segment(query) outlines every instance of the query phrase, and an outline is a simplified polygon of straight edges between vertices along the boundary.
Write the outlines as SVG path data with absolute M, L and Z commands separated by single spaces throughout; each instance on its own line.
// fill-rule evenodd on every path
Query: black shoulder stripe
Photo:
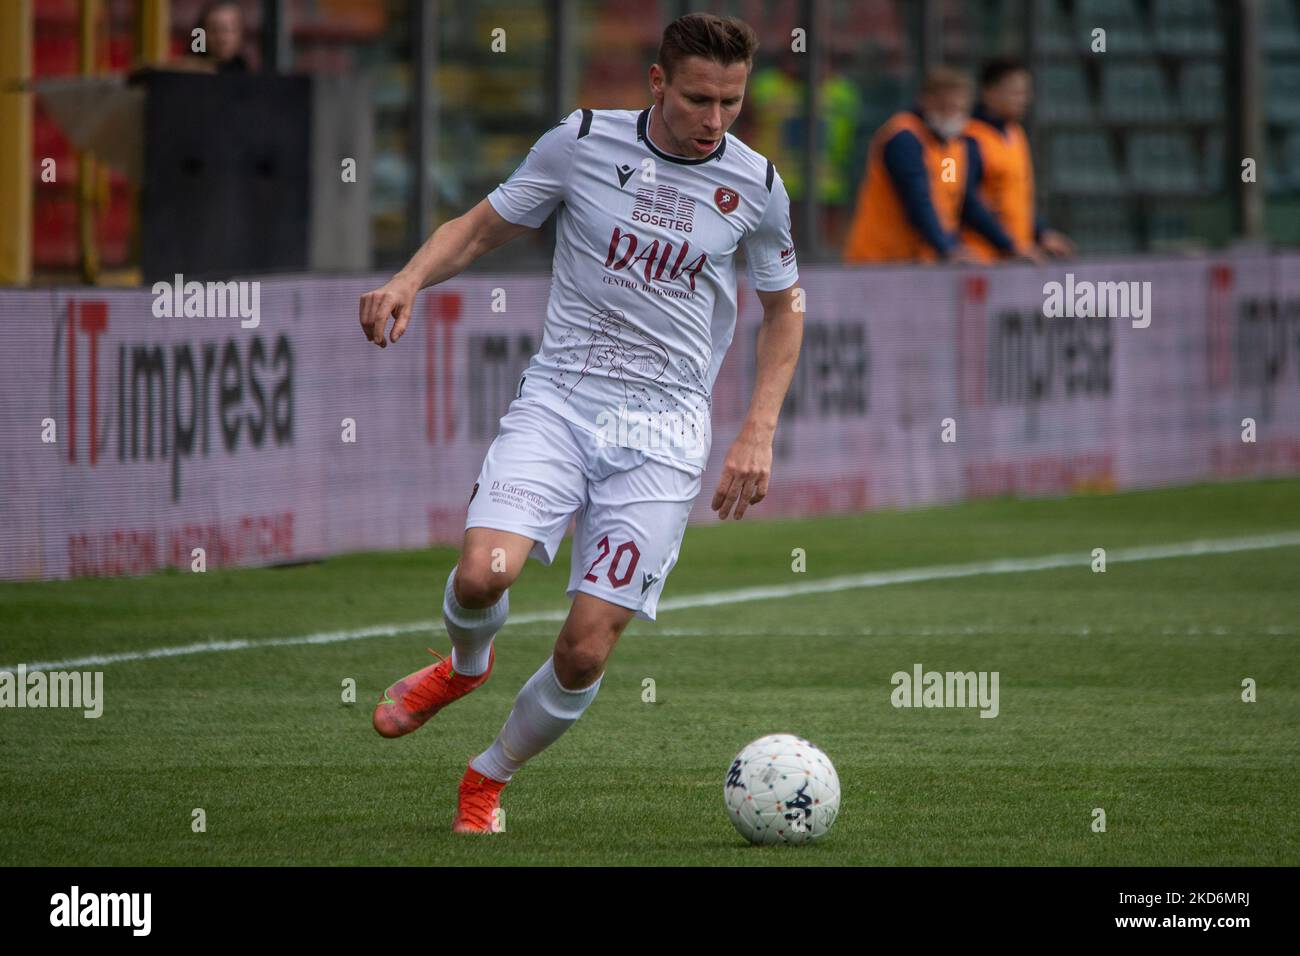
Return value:
M 589 133 L 593 117 L 593 110 L 589 109 L 583 109 L 581 124 L 577 136 L 580 139 L 584 137 Z
M 766 187 L 768 192 L 771 191 L 774 178 L 774 166 L 771 160 L 768 159 L 766 171 Z

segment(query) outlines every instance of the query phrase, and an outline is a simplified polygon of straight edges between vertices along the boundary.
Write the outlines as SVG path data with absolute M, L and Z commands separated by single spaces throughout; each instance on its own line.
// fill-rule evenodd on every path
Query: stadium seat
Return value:
M 1289 180 L 1288 185 L 1291 192 L 1300 193 L 1300 127 L 1290 127 L 1284 135 L 1282 148 L 1283 158 L 1283 168 L 1289 172 Z
M 1274 195 L 1300 193 L 1300 127 L 1290 127 L 1278 138 L 1270 141 L 1270 147 L 1267 154 L 1268 166 L 1259 172 L 1267 194 Z
M 1287 123 L 1300 121 L 1300 64 L 1274 61 L 1266 64 L 1264 82 L 1267 119 Z
M 1156 248 L 1168 246 L 1173 243 L 1186 244 L 1189 238 L 1193 234 L 1190 226 L 1191 211 L 1187 202 L 1167 201 L 1148 204 L 1145 214 L 1147 237 L 1152 246 Z
M 1105 117 L 1112 120 L 1134 121 L 1167 120 L 1173 118 L 1173 109 L 1161 67 L 1156 62 L 1106 63 L 1102 75 L 1102 110 Z
M 1209 132 L 1206 138 L 1203 158 L 1202 173 L 1206 190 L 1210 193 L 1216 193 L 1223 190 L 1226 180 L 1224 133 L 1222 129 L 1216 128 Z
M 1300 193 L 1300 127 L 1290 127 L 1280 137 L 1268 139 L 1264 160 L 1257 170 L 1258 182 L 1264 187 L 1266 194 L 1273 196 Z M 1230 169 L 1225 166 L 1223 131 L 1216 129 L 1207 135 L 1203 169 L 1205 189 L 1209 193 L 1221 192 L 1230 174 L 1235 178 L 1240 176 L 1240 164 L 1234 164 Z
M 1140 11 L 1133 0 L 1079 0 L 1076 7 L 1076 30 L 1085 43 L 1090 43 L 1092 31 L 1097 28 L 1104 28 L 1106 32 L 1106 52 L 1144 53 L 1150 51 L 1152 47 L 1147 28 Z
M 1055 133 L 1050 141 L 1049 164 L 1052 188 L 1066 193 L 1113 194 L 1123 192 L 1123 184 L 1111 145 L 1106 134 L 1097 132 L 1063 132 Z
M 1214 0 L 1155 0 L 1152 11 L 1155 45 L 1158 50 L 1174 53 L 1215 53 L 1221 50 L 1218 14 Z
M 1040 53 L 1058 53 L 1083 50 L 1087 49 L 1086 43 L 1087 35 L 1075 36 L 1069 18 L 1063 13 L 1057 0 L 1037 0 L 1039 17 L 1036 47 Z
M 1091 198 L 1084 201 L 1071 201 L 1068 219 L 1068 230 L 1074 240 L 1091 253 L 1103 254 L 1136 252 L 1140 246 L 1130 218 L 1131 206 L 1124 200 L 1100 200 Z
M 1081 66 L 1076 63 L 1053 63 L 1042 67 L 1037 74 L 1039 118 L 1050 122 L 1089 121 L 1093 120 L 1093 108 L 1085 75 Z
M 1177 193 L 1198 191 L 1202 186 L 1196 163 L 1197 154 L 1190 135 L 1182 132 L 1135 132 L 1129 136 L 1127 168 L 1129 183 L 1135 190 L 1151 193 Z
M 1192 121 L 1212 121 L 1222 118 L 1224 95 L 1223 68 L 1218 62 L 1185 62 L 1180 72 L 1178 94 L 1181 115 L 1184 119 Z
M 1203 199 L 1181 199 L 1150 203 L 1145 208 L 1145 224 L 1147 228 L 1147 240 L 1153 249 L 1164 248 L 1178 248 L 1185 251 L 1195 248 L 1205 248 L 1208 226 L 1222 214 L 1222 209 L 1216 211 L 1213 204 Z
M 834 34 L 844 39 L 851 39 L 861 46 L 891 53 L 897 53 L 907 48 L 909 41 L 905 27 L 901 21 L 902 12 L 892 0 L 864 0 L 832 13 Z M 652 45 L 658 43 L 656 38 Z
M 1296 13 L 1293 0 L 1267 0 L 1265 5 L 1262 43 L 1265 50 L 1269 52 L 1291 52 L 1300 51 L 1300 29 L 1297 25 Z

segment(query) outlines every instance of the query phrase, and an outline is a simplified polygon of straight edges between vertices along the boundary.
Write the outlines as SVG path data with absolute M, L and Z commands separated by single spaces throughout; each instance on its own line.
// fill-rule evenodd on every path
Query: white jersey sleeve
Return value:
M 542 135 L 510 177 L 488 195 L 488 201 L 499 214 L 509 222 L 538 229 L 565 198 L 582 111 L 576 109 L 557 125 Z
M 742 240 L 747 272 L 755 288 L 760 291 L 782 291 L 796 284 L 799 278 L 791 230 L 790 201 L 782 179 L 773 169 L 773 180 L 769 199 L 759 224 Z

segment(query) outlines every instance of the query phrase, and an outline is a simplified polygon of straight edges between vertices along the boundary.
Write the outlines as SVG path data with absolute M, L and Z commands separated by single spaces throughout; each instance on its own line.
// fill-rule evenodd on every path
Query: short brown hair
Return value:
M 922 80 L 920 91 L 921 95 L 931 95 L 956 90 L 967 92 L 973 92 L 973 82 L 968 74 L 954 67 L 941 65 L 933 67 L 927 71 Z
M 673 21 L 664 30 L 657 61 L 669 82 L 676 63 L 688 56 L 699 56 L 726 66 L 736 62 L 743 62 L 752 69 L 753 58 L 758 47 L 758 39 L 754 30 L 744 21 L 734 17 L 692 12 Z
M 1029 68 L 1025 61 L 1017 57 L 1011 56 L 1000 56 L 988 61 L 984 66 L 980 75 L 980 88 L 985 89 L 995 86 L 1008 76 L 1019 72 L 1028 72 Z

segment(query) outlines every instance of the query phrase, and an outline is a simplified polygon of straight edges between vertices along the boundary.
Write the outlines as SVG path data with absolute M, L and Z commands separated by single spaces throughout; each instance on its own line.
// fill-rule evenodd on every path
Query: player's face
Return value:
M 986 105 L 997 118 L 1019 122 L 1026 115 L 1032 96 L 1032 87 L 1029 73 L 1025 71 L 1016 71 L 1005 76 L 996 84 L 986 90 L 983 96 Z
M 746 63 L 738 62 L 725 66 L 702 57 L 688 56 L 678 62 L 670 83 L 657 63 L 650 68 L 651 89 L 655 99 L 656 111 L 662 118 L 668 141 L 661 147 L 682 156 L 704 156 L 712 152 L 736 119 L 740 111 L 749 70 Z

